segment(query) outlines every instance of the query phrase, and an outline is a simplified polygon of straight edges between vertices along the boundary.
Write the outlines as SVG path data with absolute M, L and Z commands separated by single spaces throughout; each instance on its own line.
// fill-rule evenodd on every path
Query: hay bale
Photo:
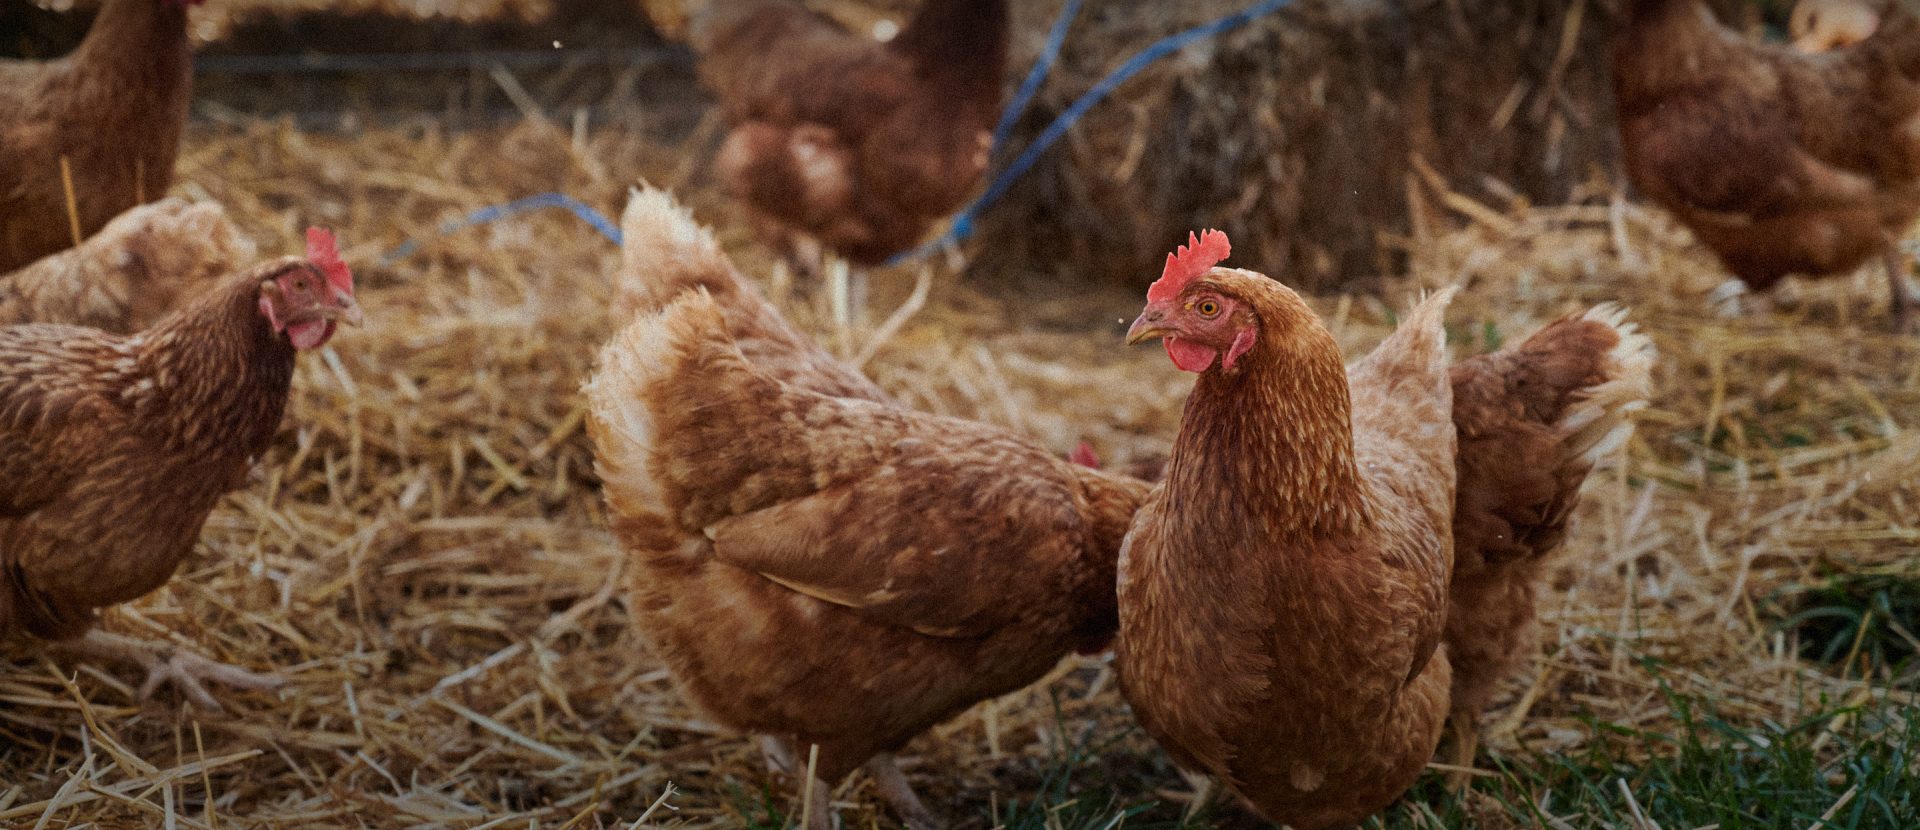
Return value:
M 1402 269 L 1403 261 L 1382 239 L 1405 235 L 1422 208 L 1409 202 L 1418 159 L 1441 178 L 1502 202 L 1563 203 L 1586 181 L 1615 179 L 1616 144 L 1608 67 L 1608 39 L 1617 14 L 1605 0 L 1441 0 L 1405 3 L 1328 0 L 1302 3 L 1160 62 L 1101 103 L 983 222 L 978 258 L 992 270 L 1065 274 L 1135 285 L 1151 277 L 1141 270 L 1193 228 L 1220 227 L 1233 235 L 1238 262 L 1317 291 Z M 1250 5 L 1250 0 L 1200 0 L 1182 5 L 1145 2 L 1087 4 L 1071 34 L 1059 65 L 1013 143 L 1021 148 L 1072 101 L 1119 63 L 1154 39 Z M 1032 59 L 1060 2 L 1023 9 L 1016 53 Z

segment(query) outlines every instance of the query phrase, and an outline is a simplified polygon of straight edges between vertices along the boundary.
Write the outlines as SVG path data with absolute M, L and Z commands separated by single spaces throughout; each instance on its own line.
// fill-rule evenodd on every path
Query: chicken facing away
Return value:
M 1787 47 L 1749 42 L 1718 23 L 1700 0 L 1629 0 L 1613 46 L 1614 84 L 1625 171 L 1646 198 L 1675 214 L 1749 288 L 1765 291 L 1787 275 L 1827 276 L 1847 273 L 1878 257 L 1887 273 L 1894 326 L 1911 330 L 1915 297 L 1897 244 L 1920 210 L 1920 19 L 1892 3 L 1880 6 L 1878 27 L 1861 42 L 1829 54 L 1805 55 Z
M 153 324 L 186 300 L 214 287 L 220 279 L 256 260 L 256 247 L 231 222 L 218 203 L 191 204 L 175 197 L 129 209 L 79 246 L 47 257 L 8 275 L 0 275 L 0 325 L 40 322 L 84 326 L 118 334 L 132 333 Z
M 1116 628 L 1113 583 L 1120 540 L 1148 484 L 1073 464 L 1018 436 L 984 424 L 912 411 L 870 396 L 822 394 L 847 382 L 835 371 L 820 372 L 811 344 L 761 332 L 757 359 L 744 356 L 735 339 L 763 303 L 736 279 L 706 232 L 657 193 L 639 195 L 627 213 L 628 279 L 655 282 L 632 296 L 690 283 L 671 303 L 647 302 L 641 317 L 612 338 L 587 389 L 590 429 L 613 533 L 630 558 L 629 602 L 636 624 L 690 703 L 727 727 L 773 739 L 803 764 L 810 744 L 820 747 L 811 826 L 828 827 L 827 786 L 864 764 L 901 818 L 916 828 L 936 825 L 890 757 L 918 734 L 979 702 L 1035 682 L 1072 650 L 1101 650 Z
M 977 186 L 988 162 L 990 135 L 1001 107 L 1010 23 L 1007 0 L 927 0 L 894 38 L 884 43 L 844 29 L 795 0 L 694 0 L 686 11 L 703 79 L 720 101 L 730 128 L 714 164 L 727 189 L 747 206 L 764 235 L 791 254 L 798 243 L 816 242 L 857 264 L 872 266 L 919 243 L 934 223 L 959 208 Z
M 1198 374 L 1163 480 L 1138 511 L 1120 560 L 1118 659 L 1123 690 L 1148 733 L 1182 766 L 1218 777 L 1267 818 L 1304 830 L 1351 825 L 1380 810 L 1408 788 L 1432 756 L 1450 710 L 1470 750 L 1477 709 L 1529 648 L 1538 560 L 1559 545 L 1585 473 L 1630 434 L 1625 415 L 1644 400 L 1649 346 L 1609 309 L 1560 320 L 1513 348 L 1448 368 L 1441 321 L 1452 289 L 1428 298 L 1370 355 L 1347 369 L 1331 334 L 1295 292 L 1257 273 L 1214 266 L 1229 253 L 1225 236 L 1211 231 L 1170 259 L 1128 341 L 1160 338 L 1177 367 Z
M 142 693 L 170 680 L 197 703 L 217 708 L 202 679 L 258 688 L 276 680 L 94 630 L 97 609 L 137 598 L 164 584 L 193 546 L 220 496 L 239 487 L 278 429 L 290 387 L 296 353 L 325 345 L 339 322 L 360 323 L 351 275 L 326 231 L 310 230 L 307 259 L 281 258 L 232 275 L 141 333 L 123 337 L 83 327 L 37 324 L 0 327 L 0 566 L 0 641 L 29 638 L 53 641 L 71 650 L 138 660 L 151 671 Z
M 162 198 L 171 182 L 175 158 L 191 95 L 192 55 L 187 33 L 187 9 L 202 0 L 106 0 L 91 29 L 74 54 L 52 62 L 0 61 L 0 273 L 9 272 L 76 244 L 62 173 L 62 158 L 70 165 L 81 237 L 93 234 L 130 206 Z

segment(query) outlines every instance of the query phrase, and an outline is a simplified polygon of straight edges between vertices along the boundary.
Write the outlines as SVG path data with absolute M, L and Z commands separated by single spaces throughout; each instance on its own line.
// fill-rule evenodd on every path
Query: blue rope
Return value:
M 1003 113 L 993 133 L 990 148 L 997 155 L 1005 146 L 1019 118 L 1034 98 L 1057 60 L 1072 22 L 1076 17 L 1082 0 L 1068 0 L 1052 28 L 1042 51 Z
M 1002 171 L 984 193 L 956 217 L 948 231 L 938 239 L 894 257 L 887 264 L 894 265 L 920 258 L 969 238 L 974 233 L 977 217 L 994 203 L 1094 106 L 1148 66 L 1196 41 L 1216 36 L 1278 11 L 1292 0 L 1264 0 L 1246 9 L 1161 39 L 1135 55 L 1070 104 L 1021 155 Z
M 444 236 L 472 227 L 497 221 L 516 215 L 541 209 L 562 208 L 572 213 L 615 244 L 622 244 L 622 233 L 616 224 L 594 208 L 567 195 L 555 192 L 549 192 L 477 210 L 461 218 L 444 223 L 438 228 L 438 235 Z M 422 244 L 420 239 L 410 239 L 389 251 L 383 258 L 381 264 L 388 265 L 408 257 L 418 251 Z

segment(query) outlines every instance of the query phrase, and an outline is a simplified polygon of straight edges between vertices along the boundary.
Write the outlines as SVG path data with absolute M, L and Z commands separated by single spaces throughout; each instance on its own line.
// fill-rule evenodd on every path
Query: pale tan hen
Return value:
M 730 729 L 775 738 L 800 765 L 812 744 L 820 748 L 812 822 L 827 827 L 826 788 L 864 764 L 900 816 L 915 828 L 937 825 L 890 759 L 908 740 L 975 704 L 1033 683 L 1071 651 L 1102 649 L 1115 628 L 1114 571 L 1120 540 L 1148 484 L 1073 464 L 1024 439 L 985 424 L 911 411 L 870 396 L 836 363 L 784 325 L 741 325 L 770 310 L 738 279 L 705 232 L 657 193 L 644 193 L 628 211 L 628 279 L 648 282 L 619 290 L 620 302 L 651 308 L 606 345 L 587 391 L 591 435 L 614 534 L 630 558 L 629 604 L 636 624 L 691 704 Z M 646 298 L 668 285 L 695 285 L 664 306 Z M 745 356 L 734 338 L 757 343 L 754 359 Z
M 0 325 L 35 322 L 87 326 L 122 335 L 144 329 L 178 306 L 202 292 L 213 289 L 219 279 L 251 263 L 256 258 L 256 246 L 233 225 L 220 205 L 209 203 L 190 204 L 181 199 L 171 198 L 130 209 L 77 247 L 47 257 L 10 274 L 0 275 Z

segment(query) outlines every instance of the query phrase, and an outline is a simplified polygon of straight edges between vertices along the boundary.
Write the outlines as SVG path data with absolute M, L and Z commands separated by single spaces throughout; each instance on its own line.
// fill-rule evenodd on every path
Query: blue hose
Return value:
M 562 208 L 574 214 L 616 245 L 622 243 L 622 234 L 616 224 L 594 208 L 567 195 L 555 192 L 549 192 L 477 210 L 461 218 L 444 223 L 438 228 L 438 234 L 444 236 L 475 226 L 486 224 L 520 214 L 541 209 Z M 388 265 L 411 256 L 421 248 L 421 240 L 411 238 L 391 250 L 382 258 L 381 265 Z
M 1043 49 L 1013 97 L 1005 108 L 992 136 L 990 147 L 996 156 L 1003 150 L 1019 118 L 1036 95 L 1057 60 L 1072 22 L 1076 17 L 1082 0 L 1068 0 L 1052 28 Z

